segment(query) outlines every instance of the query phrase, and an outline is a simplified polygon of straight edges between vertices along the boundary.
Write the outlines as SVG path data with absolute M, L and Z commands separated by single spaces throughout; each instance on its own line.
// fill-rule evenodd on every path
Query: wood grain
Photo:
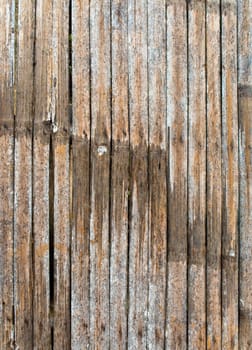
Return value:
M 208 1 L 206 11 L 206 40 L 207 90 L 207 134 L 206 138 L 207 146 L 207 199 L 207 250 L 206 254 L 207 264 L 207 288 L 207 292 L 206 296 L 207 300 L 207 349 L 221 349 L 221 207 L 221 146 L 221 78 L 220 74 L 221 68 L 220 53 L 221 49 L 220 44 L 220 3 L 217 1 Z
M 206 345 L 206 294 L 205 281 L 206 251 L 205 247 L 206 239 L 205 221 L 206 211 L 206 106 L 205 95 L 206 97 L 205 66 L 206 61 L 205 52 L 205 3 L 201 1 L 193 0 L 188 3 L 188 59 L 189 103 L 188 148 L 189 155 L 188 160 L 188 265 L 188 349 L 203 349 Z
M 20 0 L 16 9 L 16 23 L 17 27 L 16 44 L 16 106 L 15 143 L 15 184 L 14 191 L 15 195 L 14 202 L 14 277 L 14 297 L 15 319 L 15 338 L 16 344 L 19 348 L 28 350 L 33 348 L 33 300 L 32 296 L 33 280 L 32 253 L 32 150 L 32 122 L 33 116 L 32 112 L 33 104 L 33 58 L 34 36 L 34 8 L 33 1 L 29 0 Z
M 148 250 L 149 238 L 148 215 L 148 99 L 147 38 L 147 1 L 143 0 L 137 2 L 130 0 L 128 2 L 128 39 L 129 85 L 130 138 L 130 149 L 131 153 L 130 164 L 130 226 L 129 249 L 129 303 L 128 326 L 128 349 L 144 349 L 147 347 L 148 301 Z
M 74 0 L 72 3 L 72 103 L 72 116 L 73 120 L 72 129 L 72 217 L 71 264 L 71 348 L 76 350 L 88 348 L 89 340 L 90 317 L 89 298 L 89 239 L 90 217 L 90 113 L 90 74 L 89 59 L 90 55 L 89 40 L 89 1 L 82 1 Z
M 37 1 L 36 6 L 36 37 L 35 52 L 34 87 L 35 91 L 34 112 L 33 151 L 33 215 L 34 265 L 34 288 L 33 293 L 34 297 L 33 308 L 34 342 L 34 347 L 38 349 L 51 349 L 50 297 L 51 299 L 50 280 L 50 227 L 51 223 L 50 204 L 49 202 L 51 198 L 49 193 L 50 177 L 50 137 L 52 129 L 50 118 L 50 103 L 52 76 L 52 52 L 51 48 L 52 34 L 52 18 L 51 14 L 52 8 L 48 1 Z
M 239 159 L 240 183 L 239 187 L 240 193 L 239 211 L 240 215 L 239 219 L 240 255 L 239 278 L 240 282 L 239 291 L 239 349 L 249 349 L 252 345 L 252 296 L 251 292 L 252 278 L 252 260 L 251 256 L 252 248 L 252 241 L 251 237 L 252 227 L 252 210 L 251 206 L 252 200 L 252 155 L 251 151 L 252 147 L 252 74 L 252 54 L 251 50 L 252 38 L 252 5 L 251 1 L 238 1 L 238 36 L 239 40 L 238 45 L 238 87 L 239 93 L 238 97 L 239 113 Z
M 14 137 L 13 133 L 14 121 L 13 88 L 14 78 L 13 64 L 14 62 L 14 36 L 13 32 L 14 26 L 14 7 L 12 1 L 0 1 L 0 45 L 2 49 L 1 53 L 0 68 L 0 165 L 1 163 L 0 172 L 0 263 L 1 267 L 0 278 L 0 349 L 7 349 L 14 345 L 13 321 L 13 312 L 12 308 L 13 304 L 13 168 L 14 157 L 13 153 Z
M 167 139 L 166 116 L 166 48 L 165 44 L 166 40 L 166 10 L 165 1 L 160 0 L 153 2 L 148 2 L 148 90 L 149 104 L 148 108 L 149 114 L 149 162 L 148 166 L 149 178 L 149 240 L 148 263 L 149 265 L 148 306 L 147 349 L 163 349 L 165 340 L 165 329 L 166 281 L 167 259 Z
M 110 348 L 127 349 L 127 333 L 128 289 L 127 285 L 128 281 L 128 218 L 129 208 L 128 204 L 129 198 L 129 147 L 128 92 L 128 68 L 127 21 L 128 1 L 115 0 L 111 2 L 112 18 L 112 55 L 111 59 L 112 65 L 112 150 L 111 179 L 111 199 L 110 250 L 111 248 L 110 259 Z
M 222 349 L 238 349 L 238 235 L 238 134 L 237 85 L 237 8 L 236 1 L 222 1 L 221 11 L 222 19 L 222 36 L 221 40 L 222 50 Z
M 187 115 L 188 111 L 187 100 L 187 12 L 186 1 L 168 1 L 167 12 L 167 132 L 169 145 L 169 152 L 168 173 L 169 171 L 168 184 L 168 252 L 167 310 L 166 331 L 167 336 L 165 349 L 186 349 L 187 345 L 187 123 Z
M 90 233 L 90 307 L 92 311 L 90 315 L 90 343 L 98 349 L 107 349 L 109 346 L 109 239 L 109 214 L 110 182 L 110 154 L 111 132 L 111 74 L 110 63 L 111 55 L 110 48 L 111 44 L 110 37 L 110 1 L 106 0 L 102 1 L 95 0 L 90 3 L 90 29 L 91 59 L 91 121 L 92 125 L 91 136 L 92 153 L 91 158 L 91 210 Z

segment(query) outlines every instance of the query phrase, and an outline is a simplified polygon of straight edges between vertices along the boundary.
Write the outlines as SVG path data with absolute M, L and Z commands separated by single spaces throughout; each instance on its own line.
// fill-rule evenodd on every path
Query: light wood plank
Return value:
M 110 117 L 111 95 L 110 48 L 110 0 L 101 1 L 95 0 L 90 3 L 90 31 L 91 53 L 91 107 L 92 113 L 91 117 L 92 123 L 91 137 L 92 141 L 92 154 L 91 165 L 92 169 L 91 190 L 91 210 L 90 233 L 90 305 L 91 310 L 90 317 L 90 345 L 98 349 L 107 349 L 109 346 L 109 219 L 110 163 L 111 115 Z
M 222 36 L 221 40 L 222 50 L 222 199 L 222 268 L 222 349 L 238 349 L 238 243 L 237 239 L 238 229 L 238 134 L 237 86 L 237 5 L 235 0 L 231 1 L 222 1 L 221 11 L 222 19 Z
M 147 47 L 147 0 L 142 0 L 138 1 L 128 0 L 128 36 L 129 88 L 130 136 L 130 147 L 131 151 L 130 168 L 130 221 L 129 254 L 129 304 L 128 327 L 128 349 L 144 349 L 147 347 L 148 301 L 148 247 L 149 239 L 148 216 L 148 92 Z
M 111 246 L 110 275 L 110 348 L 127 349 L 127 314 L 128 308 L 127 301 L 128 237 L 128 218 L 129 178 L 129 155 L 128 100 L 128 66 L 127 49 L 128 45 L 127 38 L 127 21 L 128 1 L 114 0 L 111 2 L 112 10 L 112 54 L 111 60 L 112 64 L 112 155 L 111 180 L 111 225 L 110 242 Z
M 252 155 L 252 96 L 252 18 L 252 2 L 249 0 L 244 1 L 238 1 L 238 36 L 239 40 L 238 45 L 238 65 L 239 113 L 239 158 L 240 180 L 240 206 L 239 211 L 240 215 L 239 219 L 240 239 L 240 261 L 239 272 L 240 276 L 239 297 L 239 349 L 249 349 L 252 345 L 252 275 L 252 240 L 251 236 L 252 228 Z
M 1 265 L 0 277 L 0 349 L 6 349 L 14 345 L 13 318 L 13 247 L 13 179 L 14 160 L 13 149 L 14 141 L 13 137 L 14 117 L 13 94 L 13 87 L 14 73 L 13 69 L 14 57 L 14 5 L 13 1 L 0 1 L 0 45 L 1 49 L 0 72 L 0 165 L 0 254 L 0 267 Z
M 221 349 L 221 79 L 220 72 L 221 68 L 220 63 L 220 5 L 219 1 L 211 0 L 207 0 L 206 29 L 206 49 L 207 55 L 206 59 L 207 69 L 207 166 L 207 255 L 207 296 L 207 349 Z
M 89 178 L 90 172 L 90 74 L 89 59 L 90 55 L 89 44 L 89 1 L 83 1 L 73 0 L 72 5 L 72 96 L 73 124 L 72 159 L 72 222 L 71 277 L 71 347 L 76 350 L 88 348 L 89 340 L 90 317 L 89 298 L 89 239 L 90 217 L 90 182 Z
M 33 348 L 33 295 L 32 290 L 33 286 L 32 235 L 32 137 L 33 77 L 33 58 L 34 36 L 34 2 L 30 0 L 20 0 L 16 8 L 17 16 L 16 56 L 16 112 L 15 139 L 15 171 L 14 232 L 14 296 L 15 318 L 15 338 L 16 344 L 19 348 L 28 350 Z
M 167 140 L 166 117 L 166 5 L 164 0 L 148 1 L 148 81 L 149 103 L 149 192 L 149 241 L 148 262 L 149 266 L 148 307 L 147 349 L 163 349 L 165 341 L 165 320 L 166 312 L 165 308 L 166 304 L 166 281 L 167 259 L 167 155 Z
M 188 310 L 188 349 L 204 349 L 206 345 L 206 296 L 205 281 L 206 251 L 205 247 L 206 239 L 205 225 L 206 207 L 206 105 L 205 58 L 205 4 L 203 1 L 193 0 L 188 3 L 188 46 L 189 104 L 189 112 L 188 169 L 188 246 Z
M 186 1 L 183 0 L 179 1 L 176 0 L 172 1 L 168 1 L 167 10 L 167 132 L 169 139 L 169 158 L 168 169 L 169 173 L 168 202 L 168 233 L 169 237 L 168 246 L 167 308 L 166 337 L 166 349 L 186 349 L 187 345 L 187 109 L 187 22 Z

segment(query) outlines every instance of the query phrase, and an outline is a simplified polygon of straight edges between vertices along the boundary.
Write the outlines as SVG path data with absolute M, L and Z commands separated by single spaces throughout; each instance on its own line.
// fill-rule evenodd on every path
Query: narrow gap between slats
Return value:
M 49 287 L 50 309 L 50 316 L 51 338 L 51 349 L 53 350 L 54 344 L 54 287 L 54 164 L 53 149 L 53 145 L 52 134 L 50 137 L 49 161 Z
M 208 119 L 208 91 L 207 87 L 208 81 L 207 56 L 207 45 L 208 33 L 207 22 L 208 24 L 207 17 L 207 6 L 208 0 L 205 0 L 205 125 L 206 129 L 205 148 L 206 153 L 205 158 L 205 167 L 206 171 L 205 188 L 206 195 L 205 196 L 205 209 L 206 207 L 205 216 L 205 334 L 206 344 L 205 346 L 206 350 L 207 350 L 208 328 L 208 321 L 207 323 L 208 318 L 207 305 L 208 305 L 207 300 L 208 280 L 207 276 L 208 262 L 208 206 L 208 173 L 207 169 L 208 159 L 208 146 L 207 148 L 208 142 L 208 127 L 207 123 Z

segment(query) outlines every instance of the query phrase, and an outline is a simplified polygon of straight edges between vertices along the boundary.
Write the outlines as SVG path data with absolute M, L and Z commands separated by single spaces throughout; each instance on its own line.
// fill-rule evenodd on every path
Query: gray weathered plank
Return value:
M 188 5 L 188 40 L 188 66 L 189 88 L 189 129 L 188 152 L 189 152 L 188 161 L 188 264 L 188 349 L 204 349 L 206 345 L 206 298 L 205 279 L 206 251 L 205 247 L 206 237 L 205 227 L 206 205 L 206 103 L 205 92 L 206 94 L 205 69 L 205 2 L 196 0 L 191 0 Z
M 12 310 L 13 302 L 13 168 L 14 159 L 13 154 L 13 145 L 14 141 L 13 136 L 14 119 L 13 92 L 13 83 L 14 73 L 13 69 L 14 57 L 14 1 L 0 1 L 0 45 L 1 49 L 0 70 L 0 165 L 0 258 L 0 264 L 1 268 L 0 277 L 0 349 L 7 349 L 14 345 L 13 322 L 13 314 Z
M 166 290 L 167 250 L 167 146 L 166 111 L 166 5 L 164 0 L 159 0 L 154 2 L 148 2 L 148 26 L 147 30 L 148 38 L 148 69 L 149 115 L 149 197 L 149 235 L 148 264 L 149 264 L 148 307 L 147 349 L 163 349 L 165 341 L 165 318 L 166 312 L 165 308 Z
M 207 72 L 207 173 L 207 257 L 207 288 L 206 300 L 207 306 L 207 349 L 221 349 L 221 102 L 220 49 L 220 1 L 208 0 L 206 11 L 206 50 L 207 54 L 206 58 Z
M 128 218 L 129 178 L 129 149 L 128 88 L 127 27 L 127 21 L 128 1 L 114 0 L 111 2 L 112 16 L 112 55 L 111 59 L 112 67 L 112 153 L 111 178 L 111 224 L 110 243 L 111 247 L 110 272 L 110 348 L 127 349 L 127 312 L 128 310 L 127 301 L 128 237 Z
M 186 0 L 174 0 L 168 1 L 167 12 L 167 132 L 169 139 L 169 157 L 168 170 L 169 174 L 168 201 L 168 261 L 167 302 L 166 341 L 166 349 L 179 349 L 184 350 L 187 346 L 187 113 L 188 109 L 187 104 L 187 23 Z
M 237 239 L 238 229 L 238 121 L 237 98 L 237 5 L 235 0 L 229 1 L 224 0 L 221 5 L 222 27 L 221 29 L 222 33 L 221 41 L 222 49 L 222 349 L 238 349 L 238 243 Z
M 128 51 L 129 73 L 129 101 L 130 123 L 130 147 L 131 151 L 130 168 L 130 226 L 129 249 L 129 304 L 128 327 L 128 349 L 145 349 L 147 346 L 147 329 L 148 317 L 147 313 L 148 301 L 148 250 L 149 238 L 148 215 L 148 96 L 147 43 L 147 0 L 142 0 L 138 1 L 128 0 Z
M 252 239 L 251 235 L 252 231 L 252 160 L 252 101 L 252 10 L 252 4 L 251 0 L 244 1 L 238 1 L 238 36 L 239 40 L 238 45 L 238 79 L 239 99 L 238 103 L 239 107 L 239 158 L 240 180 L 240 207 L 239 211 L 240 215 L 239 221 L 240 223 L 239 227 L 240 247 L 240 261 L 239 272 L 240 276 L 239 297 L 239 349 L 249 349 L 252 345 L 252 258 Z
M 88 348 L 89 340 L 90 317 L 89 298 L 89 238 L 90 216 L 90 153 L 90 75 L 89 58 L 90 54 L 89 45 L 89 1 L 83 1 L 73 0 L 72 3 L 72 113 L 73 122 L 72 153 L 72 230 L 71 253 L 71 348 L 76 350 Z
M 16 113 L 15 136 L 15 184 L 14 191 L 15 195 L 14 204 L 14 279 L 14 296 L 15 318 L 15 338 L 16 344 L 19 348 L 28 350 L 33 348 L 33 295 L 32 291 L 33 285 L 32 246 L 32 134 L 33 80 L 33 58 L 34 36 L 34 2 L 30 0 L 20 0 L 16 8 L 17 27 L 16 44 L 16 75 L 15 79 L 16 89 Z
M 110 108 L 111 102 L 110 41 L 110 0 L 101 1 L 95 0 L 90 3 L 90 32 L 91 54 L 91 120 L 92 124 L 91 137 L 92 142 L 91 165 L 92 170 L 91 179 L 91 209 L 90 232 L 90 306 L 91 310 L 90 315 L 90 344 L 98 349 L 107 349 L 109 346 L 109 209 L 110 157 L 111 123 Z

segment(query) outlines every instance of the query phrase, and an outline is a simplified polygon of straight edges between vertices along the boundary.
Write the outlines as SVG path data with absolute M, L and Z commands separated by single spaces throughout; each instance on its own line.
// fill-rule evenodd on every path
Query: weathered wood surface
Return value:
M 252 291 L 251 287 L 252 281 L 252 186 L 252 54 L 251 50 L 252 44 L 252 1 L 238 1 L 238 77 L 239 133 L 239 158 L 240 180 L 240 223 L 239 227 L 240 243 L 240 257 L 239 276 L 240 284 L 239 288 L 240 292 L 239 299 L 239 341 L 240 349 L 249 349 L 252 345 Z
M 206 155 L 206 68 L 205 45 L 205 4 L 203 1 L 191 0 L 188 5 L 188 228 L 188 349 L 194 350 L 199 349 L 204 349 L 206 345 L 206 285 L 205 281 L 206 277 L 205 273 L 206 259 Z
M 13 302 L 13 184 L 14 156 L 13 151 L 14 139 L 13 135 L 14 121 L 13 87 L 14 81 L 14 19 L 14 5 L 12 1 L 0 1 L 0 44 L 1 48 L 0 69 L 0 256 L 0 295 L 1 299 L 0 304 L 0 349 L 7 349 L 14 345 L 13 321 L 13 312 L 12 308 Z
M 33 347 L 33 255 L 32 251 L 33 247 L 32 214 L 32 141 L 33 97 L 33 59 L 34 37 L 34 2 L 30 0 L 20 0 L 16 7 L 16 57 L 15 61 L 16 65 L 15 69 L 16 101 L 15 135 L 14 192 L 14 296 L 15 330 L 15 341 L 17 348 L 31 350 Z
M 187 78 L 187 10 L 186 1 L 175 1 L 168 1 L 167 12 L 167 129 L 167 133 L 169 156 L 167 168 L 168 174 L 168 214 L 168 260 L 167 283 L 167 290 L 166 349 L 186 349 L 187 345 L 187 147 L 188 103 L 187 99 L 188 95 Z
M 207 104 L 206 108 L 207 120 L 207 153 L 206 157 L 207 167 L 207 199 L 206 207 L 207 213 L 207 224 L 206 228 L 207 239 L 206 243 L 207 247 L 206 258 L 207 267 L 206 274 L 206 297 L 207 303 L 206 307 L 207 319 L 207 349 L 221 349 L 221 237 L 222 231 L 221 220 L 222 216 L 221 185 L 221 78 L 220 74 L 221 68 L 221 59 L 220 54 L 221 50 L 220 43 L 220 1 L 208 0 L 206 11 L 206 59 L 207 73 L 206 77 L 207 81 Z
M 42 0 L 0 0 L 0 226 L 0 349 L 209 349 L 252 349 L 252 230 L 251 187 L 252 161 L 251 151 L 252 121 L 252 0 L 138 0 Z

